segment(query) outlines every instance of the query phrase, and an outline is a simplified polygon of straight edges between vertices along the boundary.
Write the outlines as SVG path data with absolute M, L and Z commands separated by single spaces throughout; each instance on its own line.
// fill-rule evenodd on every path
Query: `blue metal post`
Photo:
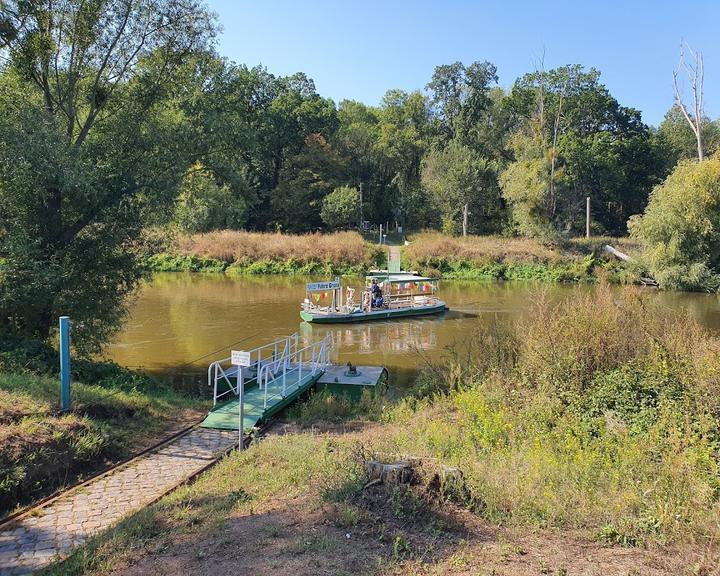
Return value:
M 70 410 L 71 403 L 70 388 L 70 347 L 69 316 L 63 316 L 59 318 L 60 341 L 60 362 L 61 398 L 61 410 L 66 411 Z

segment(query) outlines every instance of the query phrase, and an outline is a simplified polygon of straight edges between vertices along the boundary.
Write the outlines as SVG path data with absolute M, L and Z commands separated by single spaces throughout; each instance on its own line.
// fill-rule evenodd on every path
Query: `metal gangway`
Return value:
M 333 337 L 331 332 L 323 338 L 302 347 L 299 334 L 295 333 L 243 353 L 245 360 L 250 359 L 244 367 L 232 363 L 232 356 L 211 363 L 208 368 L 208 385 L 213 389 L 213 407 L 202 425 L 209 428 L 238 429 L 241 435 L 245 429 L 274 414 L 286 406 L 317 381 L 331 362 L 331 354 L 333 350 Z

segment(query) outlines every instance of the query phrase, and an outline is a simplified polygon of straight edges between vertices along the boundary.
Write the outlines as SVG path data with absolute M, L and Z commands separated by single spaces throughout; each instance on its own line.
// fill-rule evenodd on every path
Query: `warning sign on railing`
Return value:
M 241 351 L 231 350 L 231 363 L 234 365 L 247 367 L 251 365 L 251 355 L 249 351 Z

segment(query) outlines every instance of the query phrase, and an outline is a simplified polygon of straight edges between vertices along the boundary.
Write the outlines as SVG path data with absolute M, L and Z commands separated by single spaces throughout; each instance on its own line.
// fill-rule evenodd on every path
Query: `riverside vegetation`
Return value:
M 483 327 L 467 347 L 450 350 L 445 362 L 425 368 L 412 392 L 394 401 L 385 396 L 365 397 L 359 404 L 319 393 L 290 413 L 286 432 L 258 440 L 246 452 L 232 455 L 193 485 L 183 488 L 101 536 L 49 572 L 53 574 L 101 574 L 113 567 L 123 574 L 130 561 L 139 571 L 165 570 L 170 562 L 187 570 L 212 551 L 221 533 L 244 546 L 241 552 L 216 557 L 219 567 L 252 569 L 264 561 L 343 573 L 444 574 L 494 568 L 521 575 L 531 568 L 542 574 L 574 573 L 593 548 L 589 569 L 605 555 L 614 557 L 616 573 L 669 574 L 711 574 L 718 561 L 719 496 L 720 339 L 707 333 L 686 315 L 663 310 L 639 292 L 598 286 L 592 295 L 571 295 L 563 302 L 551 306 L 539 291 L 533 302 L 534 314 L 519 325 Z M 366 488 L 365 464 L 370 457 L 394 459 L 409 454 L 424 459 L 418 486 Z M 529 529 L 545 544 L 562 532 L 560 548 L 579 542 L 577 550 L 559 556 L 551 550 L 526 551 Z M 431 472 L 443 463 L 460 469 L 463 485 L 444 489 L 433 485 Z M 266 534 L 274 544 L 253 553 L 249 533 Z M 620 555 L 607 545 L 638 550 Z
M 29 504 L 110 464 L 126 457 L 165 435 L 182 423 L 199 417 L 200 402 L 180 395 L 150 376 L 128 370 L 109 362 L 76 361 L 73 365 L 72 410 L 62 414 L 58 408 L 58 378 L 52 367 L 57 367 L 57 353 L 46 347 L 4 342 L 0 350 L 0 517 L 13 511 L 17 506 Z
M 255 275 L 274 274 L 297 275 L 364 275 L 368 269 L 385 267 L 388 247 L 366 241 L 356 232 L 297 235 L 274 233 L 258 233 L 224 230 L 200 234 L 175 236 L 172 240 L 163 242 L 163 248 L 145 257 L 146 267 L 153 272 L 178 271 Z M 528 280 L 546 282 L 581 282 L 593 280 L 599 270 L 615 282 L 633 282 L 637 271 L 607 257 L 602 248 L 605 243 L 611 243 L 625 250 L 638 251 L 638 245 L 632 241 L 601 237 L 590 240 L 580 239 L 549 245 L 533 239 L 507 238 L 496 236 L 453 237 L 434 232 L 411 234 L 409 246 L 401 248 L 403 269 L 417 270 L 427 275 L 452 279 L 493 280 Z

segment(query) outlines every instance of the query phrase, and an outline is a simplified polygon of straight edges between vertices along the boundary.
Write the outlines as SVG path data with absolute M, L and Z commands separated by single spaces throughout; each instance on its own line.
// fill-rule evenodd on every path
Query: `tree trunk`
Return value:
M 468 218 L 468 205 L 466 202 L 463 207 L 463 223 L 462 221 L 463 236 L 467 236 Z

